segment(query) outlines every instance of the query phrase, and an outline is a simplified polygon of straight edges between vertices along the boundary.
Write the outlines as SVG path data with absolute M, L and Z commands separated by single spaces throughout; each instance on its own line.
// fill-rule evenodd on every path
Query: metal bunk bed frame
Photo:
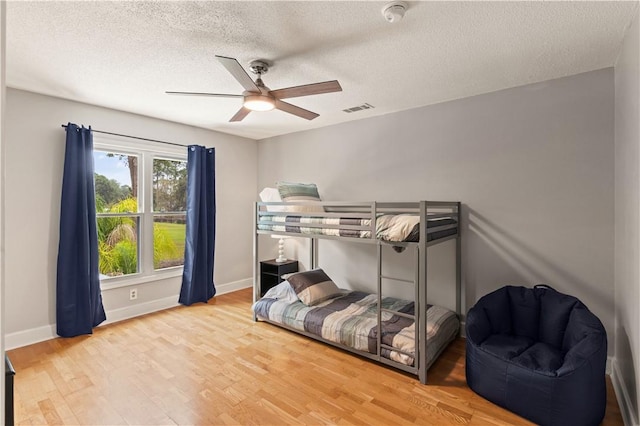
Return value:
M 456 313 L 461 319 L 461 269 L 460 202 L 420 201 L 418 202 L 392 202 L 388 203 L 374 202 L 318 202 L 311 204 L 307 202 L 270 203 L 262 202 L 255 203 L 254 241 L 253 248 L 254 263 L 253 270 L 254 279 L 253 294 L 254 303 L 260 298 L 261 286 L 259 273 L 258 238 L 260 234 L 289 236 L 310 239 L 310 249 L 311 269 L 317 268 L 318 239 L 331 239 L 377 245 L 377 312 L 378 330 L 382 330 L 382 312 L 386 311 L 393 314 L 410 318 L 416 323 L 414 365 L 408 366 L 382 356 L 382 349 L 387 349 L 402 353 L 403 351 L 381 343 L 381 333 L 377 333 L 377 353 L 373 354 L 330 341 L 316 335 L 265 319 L 264 321 L 395 368 L 418 376 L 422 384 L 427 384 L 427 340 L 426 336 L 427 276 L 428 261 L 427 248 L 452 239 L 456 239 L 455 294 Z M 376 238 L 376 219 L 380 213 L 392 214 L 411 213 L 420 215 L 420 242 L 387 242 Z M 413 281 L 382 275 L 382 254 L 384 245 L 393 246 L 414 247 L 415 259 L 415 273 Z M 403 282 L 413 284 L 415 289 L 414 304 L 414 316 L 381 308 L 383 280 Z M 263 216 L 340 217 L 363 217 L 363 212 L 366 217 L 371 219 L 370 228 L 353 225 L 303 224 L 296 222 L 260 222 Z M 307 228 L 329 228 L 370 231 L 370 238 L 361 238 L 287 232 L 259 229 L 261 223 L 269 225 L 292 226 L 301 226 Z M 326 212 L 267 211 L 268 206 L 279 207 L 296 205 L 312 206 L 322 206 Z M 427 229 L 427 219 L 454 218 L 457 224 L 438 226 Z M 428 233 L 454 229 L 455 233 L 428 241 Z M 258 320 L 254 312 L 253 319 Z

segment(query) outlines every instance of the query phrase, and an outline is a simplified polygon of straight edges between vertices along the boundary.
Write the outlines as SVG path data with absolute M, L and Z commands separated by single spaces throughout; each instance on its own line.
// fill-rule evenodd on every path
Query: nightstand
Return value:
M 260 263 L 260 278 L 261 290 L 260 295 L 261 297 L 271 288 L 284 281 L 281 277 L 284 274 L 296 272 L 298 271 L 298 260 L 287 260 L 283 262 L 276 262 L 274 258 L 270 260 L 262 261 Z

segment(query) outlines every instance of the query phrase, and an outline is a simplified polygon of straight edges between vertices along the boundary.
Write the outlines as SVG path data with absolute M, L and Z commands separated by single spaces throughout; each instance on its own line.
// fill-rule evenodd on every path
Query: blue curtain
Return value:
M 197 302 L 206 302 L 215 295 L 216 291 L 213 279 L 215 235 L 216 231 L 215 220 L 216 211 L 215 190 L 215 148 L 207 148 L 200 146 L 192 145 L 188 147 L 187 172 L 187 203 L 186 236 L 184 268 L 179 303 L 186 305 L 190 305 Z
M 70 337 L 92 333 L 92 329 L 106 319 L 100 289 L 98 261 L 98 247 L 94 185 L 93 142 L 91 128 L 80 127 L 69 122 L 66 129 L 66 145 L 60 218 L 60 234 L 57 267 L 56 310 L 57 334 L 64 337 Z

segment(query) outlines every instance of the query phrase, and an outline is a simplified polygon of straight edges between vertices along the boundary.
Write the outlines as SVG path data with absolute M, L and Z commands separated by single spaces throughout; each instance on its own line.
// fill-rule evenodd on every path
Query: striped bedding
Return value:
M 337 228 L 330 228 L 308 227 L 302 226 L 306 224 L 333 225 L 371 227 L 371 220 L 362 218 L 346 218 L 324 217 L 304 217 L 295 215 L 279 216 L 266 215 L 261 217 L 261 221 L 258 224 L 258 229 L 263 230 L 282 232 L 289 232 L 305 234 L 315 234 L 359 238 L 370 238 L 371 234 L 370 230 L 357 230 Z M 266 224 L 261 222 L 280 222 L 283 224 Z M 298 225 L 285 225 L 285 222 L 300 224 Z
M 258 317 L 299 330 L 308 332 L 330 341 L 373 354 L 377 353 L 377 296 L 359 291 L 344 292 L 345 294 L 310 307 L 299 301 L 292 303 L 265 297 L 254 304 L 253 309 Z M 382 356 L 400 363 L 410 366 L 414 364 L 415 345 L 415 326 L 413 320 L 382 311 L 382 343 L 405 352 L 382 349 Z M 459 322 L 455 313 L 442 307 L 429 305 L 427 311 L 427 369 L 448 343 L 458 334 Z M 409 314 L 413 314 L 415 303 L 385 296 L 382 300 L 382 308 Z
M 263 215 L 258 223 L 258 230 L 318 235 L 358 238 L 371 238 L 371 218 L 352 218 L 288 215 Z M 400 214 L 398 215 L 382 215 L 376 219 L 376 238 L 386 241 L 395 242 L 419 242 L 419 215 Z M 455 220 L 450 218 L 427 220 L 427 229 L 440 226 L 456 224 Z M 429 241 L 449 235 L 455 234 L 457 230 L 453 228 L 447 230 L 430 233 L 427 239 Z M 369 229 L 344 229 L 345 226 L 352 226 Z M 332 225 L 328 227 L 304 226 L 305 225 Z

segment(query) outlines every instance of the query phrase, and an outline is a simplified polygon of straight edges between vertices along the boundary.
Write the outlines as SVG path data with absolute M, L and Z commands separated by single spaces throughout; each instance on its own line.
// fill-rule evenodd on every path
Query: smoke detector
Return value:
M 403 18 L 406 11 L 408 7 L 407 3 L 400 1 L 394 1 L 389 3 L 388 3 L 382 8 L 381 12 L 385 20 L 390 23 L 394 23 L 399 22 Z

